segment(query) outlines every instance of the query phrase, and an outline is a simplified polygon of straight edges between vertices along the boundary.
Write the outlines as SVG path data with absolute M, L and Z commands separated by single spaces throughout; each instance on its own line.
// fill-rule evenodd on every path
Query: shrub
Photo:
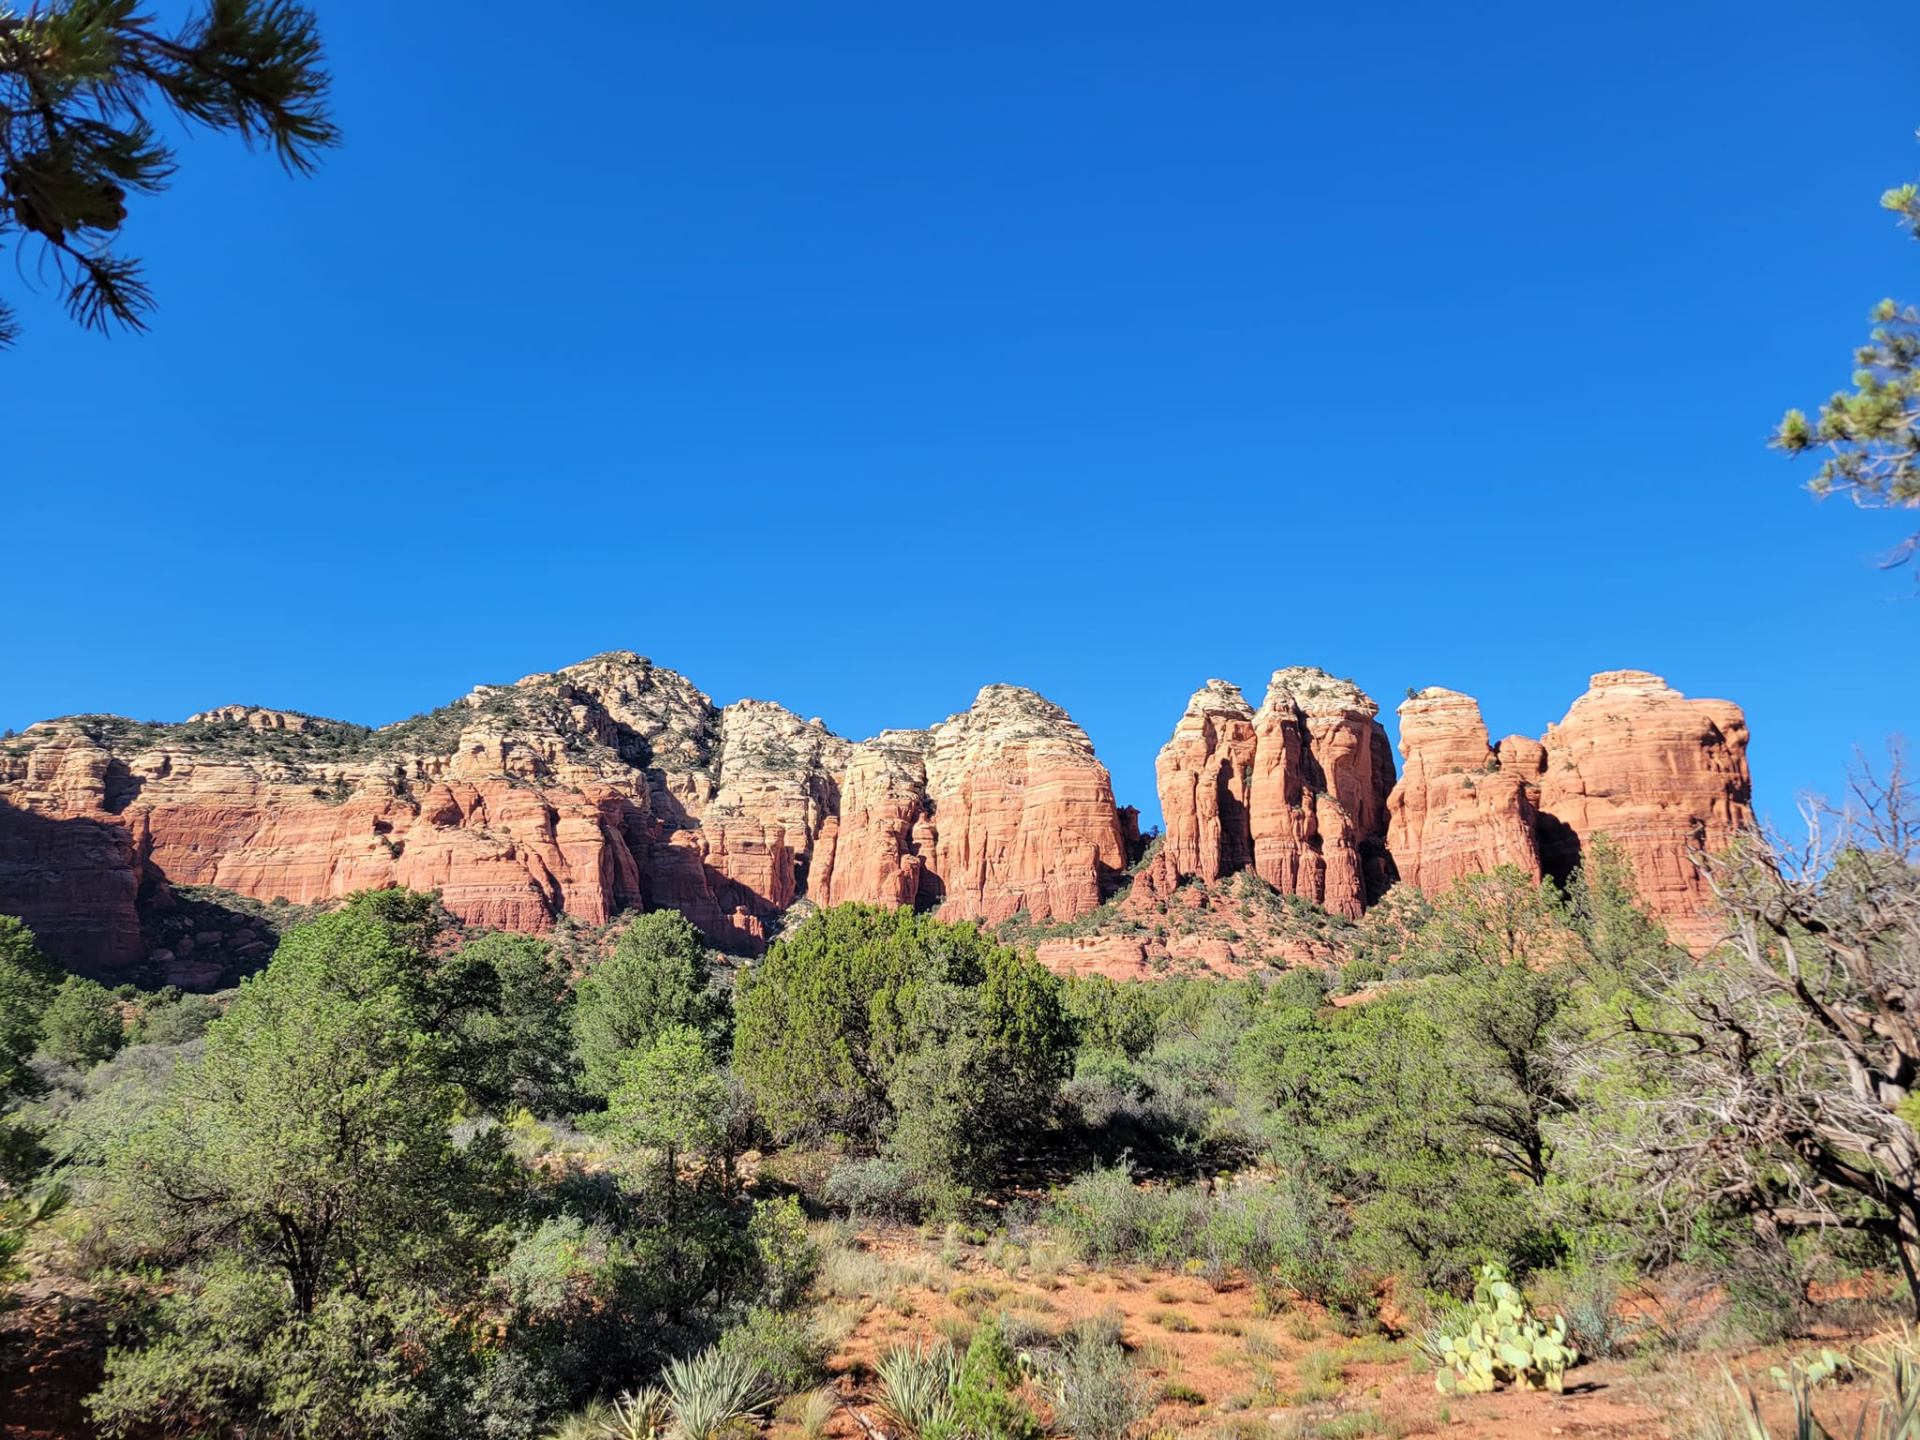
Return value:
M 828 1203 L 843 1208 L 851 1215 L 892 1222 L 909 1222 L 918 1218 L 919 1206 L 912 1178 L 903 1164 L 889 1159 L 846 1160 L 831 1171 L 826 1179 L 825 1192 Z
M 97 982 L 77 976 L 70 976 L 60 984 L 42 1018 L 42 1053 L 64 1063 L 86 1068 L 112 1056 L 125 1041 L 124 1031 L 112 994 Z
M 765 1373 L 770 1390 L 783 1394 L 800 1391 L 818 1383 L 824 1377 L 827 1349 L 804 1315 L 757 1306 L 740 1322 L 724 1332 L 716 1347 L 723 1353 L 754 1360 Z
M 1117 1340 L 1118 1322 L 1077 1326 L 1044 1361 L 1044 1384 L 1055 1411 L 1057 1429 L 1080 1440 L 1129 1440 L 1152 1408 L 1151 1392 L 1129 1363 Z
M 1034 1414 L 1007 1390 L 1021 1379 L 1017 1359 L 998 1317 L 989 1317 L 976 1330 L 961 1364 L 953 1394 L 955 1424 L 972 1440 L 1039 1440 L 1042 1430 Z
M 760 1272 L 762 1294 L 766 1304 L 776 1309 L 788 1309 L 799 1302 L 820 1268 L 820 1249 L 809 1237 L 804 1214 L 796 1197 L 788 1196 L 780 1199 L 755 1201 L 748 1231 Z

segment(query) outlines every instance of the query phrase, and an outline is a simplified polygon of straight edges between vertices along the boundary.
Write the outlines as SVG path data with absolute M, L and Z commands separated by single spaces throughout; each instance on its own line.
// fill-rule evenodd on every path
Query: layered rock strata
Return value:
M 1680 942 L 1698 950 L 1719 936 L 1695 857 L 1719 851 L 1753 820 L 1745 717 L 1738 706 L 1722 700 L 1689 700 L 1655 674 L 1625 670 L 1595 674 L 1588 690 L 1540 741 L 1512 735 L 1492 749 L 1476 702 L 1442 688 L 1422 691 L 1399 708 L 1404 775 L 1390 798 L 1389 846 L 1400 877 L 1435 895 L 1461 876 L 1509 864 L 1566 880 L 1598 835 L 1610 836 L 1630 861 L 1641 901 Z
M 981 691 L 971 707 L 924 731 L 892 731 L 853 747 L 842 786 L 840 819 L 823 842 L 812 893 L 816 903 L 936 904 L 942 917 L 1000 924 L 1024 911 L 1037 923 L 1070 920 L 1097 908 L 1127 866 L 1127 839 L 1109 777 L 1083 730 L 1062 710 L 1028 689 L 992 684 Z
M 917 905 L 995 925 L 1022 917 L 1037 931 L 1085 916 L 1121 889 L 1141 838 L 1083 730 L 1061 709 L 1024 688 L 988 685 L 968 709 L 924 730 L 890 730 L 855 745 L 777 705 L 752 699 L 721 708 L 684 678 L 628 651 L 502 686 L 482 686 L 445 708 L 376 730 L 281 710 L 229 705 L 168 725 L 89 715 L 39 723 L 0 745 L 0 912 L 24 915 L 51 953 L 89 974 L 202 982 L 213 965 L 178 946 L 174 887 L 205 886 L 301 907 L 384 884 L 438 890 L 450 912 L 473 925 L 538 932 L 563 915 L 593 927 L 632 907 L 680 909 L 718 946 L 754 952 L 797 900 Z M 1505 864 L 1565 878 L 1601 832 L 1625 849 L 1644 901 L 1686 944 L 1706 944 L 1714 929 L 1692 855 L 1718 849 L 1752 820 L 1744 716 L 1727 701 L 1690 701 L 1645 671 L 1605 672 L 1541 742 L 1513 735 L 1494 745 L 1472 698 L 1433 688 L 1400 706 L 1402 777 L 1370 699 L 1349 681 L 1300 666 L 1274 672 L 1258 711 L 1229 683 L 1212 680 L 1192 697 L 1155 765 L 1166 831 L 1116 912 L 1120 934 L 1040 935 L 1044 953 L 1063 966 L 1107 969 L 1215 959 L 1207 945 L 1262 964 L 1321 943 L 1280 931 L 1231 952 L 1230 933 L 1268 886 L 1355 918 L 1398 877 L 1434 895 L 1462 876 Z M 241 916 L 221 954 L 264 948 Z M 1215 934 L 1167 925 L 1200 903 Z
M 770 919 L 794 900 L 823 823 L 837 806 L 837 775 L 849 748 L 822 725 L 760 701 L 719 708 L 682 677 L 625 651 L 506 686 L 483 686 L 445 709 L 378 730 L 289 713 L 229 705 L 172 726 L 84 716 L 37 724 L 0 750 L 0 910 L 24 915 L 52 952 L 79 969 L 108 975 L 141 960 L 136 896 L 164 905 L 168 885 L 215 886 L 257 899 L 307 904 L 364 888 L 397 884 L 440 891 L 448 911 L 474 926 L 543 930 L 562 914 L 594 926 L 633 906 L 681 908 L 715 944 L 755 949 Z
M 1739 832 L 1754 826 L 1751 777 L 1746 756 L 1749 735 L 1742 708 L 1722 699 L 1689 700 L 1658 676 L 1638 669 L 1595 673 L 1588 689 L 1558 725 L 1550 725 L 1540 747 L 1539 798 L 1542 865 L 1559 878 L 1571 873 L 1594 836 L 1603 833 L 1623 849 L 1631 863 L 1640 898 L 1678 940 L 1696 949 L 1719 938 L 1721 928 L 1710 913 L 1712 899 L 1693 857 L 1722 851 Z
M 1536 834 L 1538 794 L 1538 743 L 1514 736 L 1493 747 L 1476 700 L 1457 692 L 1432 686 L 1398 707 L 1404 770 L 1389 798 L 1388 846 L 1400 878 L 1428 894 L 1439 894 L 1464 875 L 1485 873 L 1503 865 L 1516 865 L 1538 879 L 1542 872 Z
M 1357 917 L 1390 880 L 1385 848 L 1387 800 L 1394 779 L 1391 752 L 1374 703 L 1354 684 L 1311 666 L 1275 670 L 1259 711 L 1251 710 L 1237 687 L 1216 679 L 1197 691 L 1156 762 L 1156 779 L 1165 822 L 1164 862 L 1180 877 L 1194 876 L 1209 883 L 1249 868 L 1281 893 L 1301 895 L 1338 913 Z

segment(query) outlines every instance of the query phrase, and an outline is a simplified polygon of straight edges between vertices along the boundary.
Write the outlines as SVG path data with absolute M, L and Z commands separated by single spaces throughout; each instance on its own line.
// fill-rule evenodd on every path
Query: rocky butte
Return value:
M 501 686 L 483 686 L 440 710 L 378 729 L 265 708 L 227 705 L 172 725 L 84 715 L 38 723 L 0 746 L 0 913 L 20 914 L 70 967 L 103 977 L 211 985 L 262 962 L 267 946 L 241 916 L 194 936 L 189 886 L 296 907 L 392 883 L 439 891 L 449 911 L 472 925 L 541 932 L 562 918 L 595 927 L 632 908 L 678 908 L 718 947 L 755 954 L 794 904 L 854 901 L 935 908 L 945 918 L 1089 932 L 1091 938 L 1041 945 L 1042 959 L 1080 969 L 1080 947 L 1107 945 L 1102 918 L 1150 914 L 1186 885 L 1217 886 L 1243 873 L 1346 918 L 1377 902 L 1396 879 L 1435 894 L 1461 875 L 1506 863 L 1564 877 L 1595 833 L 1611 834 L 1631 855 L 1644 901 L 1691 944 L 1711 941 L 1705 893 L 1689 859 L 1751 823 L 1744 719 L 1727 701 L 1690 701 L 1644 671 L 1606 672 L 1543 739 L 1490 740 L 1473 700 L 1429 689 L 1400 707 L 1402 775 L 1372 701 L 1351 682 L 1305 666 L 1275 671 L 1257 711 L 1232 684 L 1212 680 L 1189 701 L 1155 767 L 1166 838 L 1141 867 L 1138 828 L 1086 735 L 1063 710 L 1028 689 L 992 684 L 945 722 L 852 743 L 778 705 L 751 699 L 721 708 L 683 677 L 626 651 Z M 1113 953 L 1141 966 L 1169 946 L 1126 937 Z

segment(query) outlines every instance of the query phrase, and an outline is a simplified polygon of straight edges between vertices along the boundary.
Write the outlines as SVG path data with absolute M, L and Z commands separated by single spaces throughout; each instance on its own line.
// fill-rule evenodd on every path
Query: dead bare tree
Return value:
M 1873 1231 L 1894 1244 L 1920 1317 L 1920 1104 L 1912 1098 L 1920 1066 L 1920 810 L 1896 744 L 1884 779 L 1861 764 L 1844 807 L 1808 806 L 1806 841 L 1794 847 L 1763 833 L 1748 835 L 1723 855 L 1701 858 L 1727 926 L 1725 941 L 1697 964 L 1654 964 L 1631 977 L 1635 995 L 1610 1030 L 1569 1049 L 1566 1060 L 1582 1091 L 1609 1097 L 1583 1118 L 1589 1152 L 1606 1156 L 1621 1179 L 1643 1188 L 1664 1215 L 1714 1201 L 1748 1213 L 1763 1232 L 1809 1226 Z

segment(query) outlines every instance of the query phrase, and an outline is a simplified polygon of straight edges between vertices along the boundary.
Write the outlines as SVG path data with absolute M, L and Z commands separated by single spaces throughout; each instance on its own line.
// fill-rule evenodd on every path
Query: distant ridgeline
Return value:
M 1399 881 L 1429 893 L 1502 863 L 1564 878 L 1594 834 L 1610 835 L 1631 859 L 1643 903 L 1696 947 L 1714 933 L 1690 853 L 1718 848 L 1752 820 L 1744 716 L 1731 702 L 1690 700 L 1644 671 L 1604 672 L 1543 739 L 1490 740 L 1475 700 L 1428 688 L 1401 705 L 1400 774 L 1373 701 L 1351 682 L 1305 666 L 1276 671 L 1259 708 L 1217 679 L 1195 693 L 1156 762 L 1165 838 L 1146 847 L 1086 735 L 1063 710 L 1027 689 L 995 684 L 943 723 L 851 743 L 775 704 L 749 699 L 721 708 L 680 675 L 623 651 L 504 686 L 483 686 L 443 709 L 378 729 L 236 704 L 169 725 L 84 715 L 38 723 L 0 746 L 0 913 L 22 915 L 49 953 L 100 978 L 211 985 L 262 962 L 276 916 L 372 886 L 437 890 L 449 912 L 473 926 L 543 932 L 563 916 L 593 927 L 630 908 L 677 908 L 718 948 L 756 954 L 795 902 L 910 904 L 1019 933 L 1056 967 L 1128 974 L 1168 959 L 1281 962 L 1313 954 L 1327 923 L 1358 916 Z M 1253 942 L 1231 926 L 1177 923 L 1208 897 L 1296 918 Z

